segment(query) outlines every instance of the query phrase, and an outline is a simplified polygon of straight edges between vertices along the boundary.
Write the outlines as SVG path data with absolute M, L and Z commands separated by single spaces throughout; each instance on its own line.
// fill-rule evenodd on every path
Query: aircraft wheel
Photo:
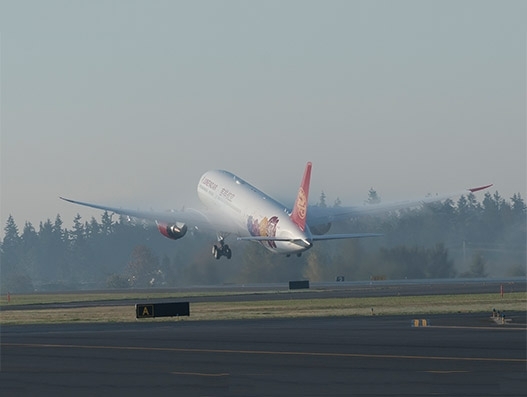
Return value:
M 232 255 L 232 252 L 228 245 L 225 245 L 224 249 L 224 253 L 227 258 L 227 259 L 231 259 Z
M 214 255 L 215 259 L 220 259 L 221 255 L 221 253 L 217 246 L 215 244 L 212 249 L 213 257 Z

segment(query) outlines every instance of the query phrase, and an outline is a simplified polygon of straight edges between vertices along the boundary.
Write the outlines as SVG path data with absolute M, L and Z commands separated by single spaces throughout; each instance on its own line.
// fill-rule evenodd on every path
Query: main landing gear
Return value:
M 297 257 L 301 257 L 302 255 L 302 253 L 300 252 L 296 254 Z M 286 254 L 286 257 L 290 257 L 292 255 L 290 254 Z
M 212 253 L 213 255 L 216 259 L 220 259 L 221 256 L 225 256 L 227 259 L 231 259 L 232 253 L 231 249 L 228 245 L 224 243 L 224 239 L 223 238 L 219 238 L 219 247 L 218 245 L 214 245 L 212 249 Z

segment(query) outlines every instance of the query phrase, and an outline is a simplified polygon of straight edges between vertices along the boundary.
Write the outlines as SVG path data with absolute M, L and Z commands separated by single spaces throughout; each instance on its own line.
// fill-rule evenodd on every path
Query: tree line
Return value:
M 4 228 L 4 238 L 0 245 L 2 291 L 21 292 L 38 290 L 169 287 L 202 284 L 280 282 L 305 278 L 315 281 L 385 279 L 407 279 L 473 277 L 503 277 L 526 276 L 526 205 L 519 193 L 506 200 L 497 192 L 485 194 L 481 202 L 471 193 L 456 199 L 388 213 L 381 216 L 363 216 L 332 226 L 331 233 L 348 231 L 382 233 L 383 237 L 320 242 L 300 257 L 288 257 L 272 254 L 258 244 L 228 240 L 234 254 L 231 260 L 214 260 L 210 249 L 217 236 L 190 230 L 182 240 L 172 241 L 160 235 L 153 224 L 121 216 L 116 218 L 107 212 L 102 213 L 100 221 L 94 218 L 84 221 L 78 213 L 70 230 L 64 227 L 60 215 L 40 223 L 38 229 L 26 221 L 21 231 L 11 215 Z M 382 201 L 376 191 L 371 188 L 366 203 L 372 205 Z M 327 206 L 326 195 L 322 192 L 317 206 Z M 332 205 L 341 206 L 338 197 Z

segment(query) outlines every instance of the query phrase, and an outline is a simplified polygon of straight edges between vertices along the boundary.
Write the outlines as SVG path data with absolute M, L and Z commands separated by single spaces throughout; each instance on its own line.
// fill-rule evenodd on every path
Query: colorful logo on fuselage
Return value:
M 276 216 L 274 216 L 269 219 L 266 217 L 260 220 L 249 216 L 247 220 L 247 227 L 249 232 L 252 236 L 265 237 L 275 237 L 276 233 L 277 225 L 280 219 Z M 263 241 L 262 244 L 267 245 L 272 248 L 276 248 L 276 244 L 275 241 Z

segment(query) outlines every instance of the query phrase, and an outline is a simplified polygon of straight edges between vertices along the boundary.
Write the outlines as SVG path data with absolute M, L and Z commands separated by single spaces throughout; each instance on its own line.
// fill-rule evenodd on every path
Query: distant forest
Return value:
M 331 232 L 368 232 L 383 233 L 382 237 L 349 240 L 321 241 L 300 257 L 288 257 L 272 254 L 257 243 L 239 242 L 232 236 L 226 240 L 234 252 L 231 260 L 212 258 L 211 247 L 216 241 L 216 235 L 191 230 L 182 239 L 175 241 L 163 237 L 152 224 L 103 212 L 100 219 L 83 220 L 79 214 L 74 218 L 71 230 L 64 228 L 60 215 L 39 224 L 38 228 L 26 221 L 21 231 L 11 215 L 6 222 L 1 249 L 1 292 L 18 292 L 113 288 L 147 288 L 204 285 L 286 282 L 291 280 L 308 279 L 312 281 L 403 279 L 511 277 L 526 276 L 526 204 L 518 193 L 506 201 L 497 192 L 485 194 L 480 203 L 472 193 L 460 198 L 377 216 L 358 217 L 344 224 L 332 225 Z M 370 189 L 367 203 L 373 205 L 381 201 L 375 190 Z M 322 192 L 317 206 L 327 206 L 326 197 Z M 333 205 L 340 206 L 338 198 Z

